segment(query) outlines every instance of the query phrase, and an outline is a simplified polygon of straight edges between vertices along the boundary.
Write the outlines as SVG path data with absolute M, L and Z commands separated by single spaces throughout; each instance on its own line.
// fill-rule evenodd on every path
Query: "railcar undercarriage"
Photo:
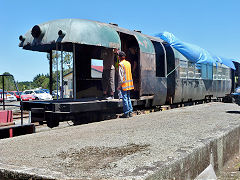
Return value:
M 23 110 L 31 111 L 31 122 L 39 122 L 40 124 L 47 123 L 48 127 L 52 128 L 58 126 L 60 122 L 67 121 L 71 121 L 75 124 L 81 124 L 109 119 L 112 119 L 116 117 L 116 113 L 122 112 L 122 101 L 118 99 L 110 100 L 103 100 L 95 98 L 81 98 L 83 99 L 72 100 L 68 100 L 38 101 L 33 101 L 23 102 Z M 132 104 L 134 107 L 139 106 L 143 106 L 147 107 L 151 104 L 153 97 L 149 96 L 150 97 L 141 97 L 141 99 L 132 99 Z

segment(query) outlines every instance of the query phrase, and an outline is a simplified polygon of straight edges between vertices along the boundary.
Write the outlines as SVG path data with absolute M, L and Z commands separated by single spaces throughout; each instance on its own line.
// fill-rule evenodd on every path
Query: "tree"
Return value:
M 56 71 L 53 71 L 53 89 L 57 89 L 57 75 L 58 73 L 58 82 L 60 87 L 60 71 L 61 67 L 60 66 L 61 56 L 61 52 L 59 51 L 52 51 L 52 55 L 53 69 L 55 69 Z M 72 52 L 68 52 L 62 51 L 63 55 L 63 75 L 64 75 L 72 71 L 73 60 L 73 56 Z M 58 68 L 58 72 L 57 72 L 56 67 L 57 69 L 57 58 L 58 60 L 59 65 Z M 50 60 L 50 53 L 47 54 L 47 59 Z M 48 78 L 50 77 L 48 76 L 47 76 Z M 46 81 L 47 83 L 47 80 Z
M 16 90 L 16 86 L 15 86 L 13 77 L 11 76 L 5 76 L 4 79 L 4 90 L 9 91 L 11 91 Z M 3 89 L 3 81 L 2 83 L 3 78 L 1 76 L 0 79 L 0 89 Z M 12 75 L 8 72 L 4 72 L 3 75 Z
M 63 53 L 63 61 L 64 69 L 70 69 L 72 66 L 73 59 L 73 55 L 72 52 L 68 52 L 62 51 Z M 61 59 L 61 52 L 57 51 L 53 50 L 55 51 L 52 51 L 52 59 L 53 63 L 53 67 L 55 70 L 57 66 L 57 62 L 56 60 L 57 58 L 59 63 Z M 50 53 L 47 53 L 47 59 L 50 60 Z
M 34 77 L 33 81 L 33 85 L 36 87 L 48 88 L 49 80 L 50 79 L 46 76 L 48 75 L 45 75 L 41 74 L 43 75 L 39 74 L 38 75 Z

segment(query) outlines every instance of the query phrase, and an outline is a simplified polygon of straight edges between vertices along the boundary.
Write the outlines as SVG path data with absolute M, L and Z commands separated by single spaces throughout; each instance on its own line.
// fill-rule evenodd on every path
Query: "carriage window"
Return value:
M 102 78 L 103 66 L 103 60 L 97 59 L 91 59 L 91 78 Z
M 188 62 L 188 78 L 192 79 L 193 78 L 195 77 L 195 67 L 194 63 L 190 62 Z
M 201 71 L 202 69 L 201 75 L 202 79 L 207 79 L 207 64 L 201 64 Z
M 230 79 L 231 79 L 231 69 L 230 68 L 226 68 L 226 72 L 225 76 L 227 80 Z
M 225 81 L 226 77 L 226 71 L 227 69 L 223 67 L 222 70 L 222 79 L 224 79 Z
M 218 64 L 217 70 L 218 78 L 216 79 L 222 79 L 222 67 L 219 65 Z
M 201 77 L 201 64 L 195 64 L 195 78 L 200 79 Z
M 156 60 L 156 76 L 159 77 L 165 77 L 165 57 L 164 50 L 162 46 L 159 42 L 152 41 L 153 44 L 155 49 L 156 57 L 155 56 Z
M 213 65 L 211 64 L 207 64 L 207 79 L 213 79 Z
M 214 64 L 213 69 L 213 78 L 214 80 L 218 79 L 217 72 L 217 68 Z
M 179 61 L 180 65 L 179 70 L 180 78 L 187 78 L 188 63 L 187 61 L 181 60 Z

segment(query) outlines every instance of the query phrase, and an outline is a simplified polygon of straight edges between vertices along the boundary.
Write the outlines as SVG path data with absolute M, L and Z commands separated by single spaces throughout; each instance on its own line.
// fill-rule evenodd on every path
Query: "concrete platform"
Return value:
M 240 142 L 240 109 L 238 105 L 216 102 L 174 109 L 137 116 L 127 119 L 117 119 L 71 127 L 6 139 L 0 140 L 0 179 L 6 178 L 15 179 L 25 178 L 48 179 L 193 179 L 209 165 L 211 159 L 216 171 L 222 168 L 230 157 L 239 152 Z

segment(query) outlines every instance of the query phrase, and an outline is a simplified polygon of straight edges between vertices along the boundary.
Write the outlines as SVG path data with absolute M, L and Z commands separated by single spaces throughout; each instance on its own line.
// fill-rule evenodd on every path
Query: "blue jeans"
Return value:
M 133 111 L 132 105 L 130 97 L 130 91 L 124 91 L 121 89 L 123 104 L 123 110 L 124 114 L 127 114 Z

